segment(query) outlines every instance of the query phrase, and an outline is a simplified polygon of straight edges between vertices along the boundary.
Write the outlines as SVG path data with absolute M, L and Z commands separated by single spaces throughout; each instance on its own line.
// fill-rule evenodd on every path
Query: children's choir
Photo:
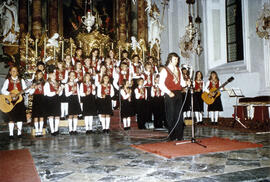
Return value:
M 42 129 L 47 120 L 50 130 L 52 136 L 59 135 L 59 125 L 60 119 L 68 119 L 69 135 L 77 134 L 78 117 L 84 118 L 86 134 L 93 134 L 93 121 L 95 116 L 98 116 L 100 122 L 104 133 L 110 133 L 110 121 L 113 114 L 113 109 L 119 109 L 121 122 L 123 123 L 124 130 L 129 130 L 131 126 L 131 117 L 136 115 L 138 128 L 143 129 L 149 128 L 147 124 L 153 122 L 154 128 L 162 128 L 168 126 L 166 121 L 165 112 L 164 93 L 160 87 L 160 70 L 168 68 L 156 65 L 154 57 L 149 57 L 144 64 L 138 55 L 133 55 L 131 61 L 128 57 L 128 53 L 126 50 L 122 51 L 121 60 L 117 60 L 114 56 L 113 50 L 110 50 L 107 57 L 103 58 L 99 56 L 99 49 L 93 49 L 88 57 L 84 57 L 82 49 L 77 48 L 75 58 L 68 55 L 65 56 L 64 60 L 56 62 L 53 68 L 45 72 L 45 64 L 42 62 L 37 63 L 37 70 L 32 79 L 32 86 L 29 90 L 29 94 L 33 96 L 32 118 L 35 130 L 35 136 L 43 136 Z M 202 72 L 197 71 L 194 82 L 194 97 L 193 101 L 196 120 L 198 123 L 202 123 L 202 114 L 204 110 L 204 105 L 201 97 L 202 91 L 208 91 L 212 88 L 216 88 L 220 85 L 218 77 L 216 72 L 212 72 L 208 82 L 204 85 Z M 12 90 L 23 91 L 26 87 L 25 81 L 19 77 L 18 67 L 11 67 L 7 78 L 1 91 L 5 95 L 10 95 Z M 9 127 L 10 137 L 13 138 L 14 123 L 17 123 L 18 132 L 18 136 L 21 137 L 22 125 L 26 118 L 24 102 L 19 102 L 12 111 L 8 113 L 9 119 Z M 216 123 L 218 120 L 218 112 L 223 110 L 220 98 L 217 98 L 213 104 L 208 106 L 208 109 L 211 113 L 211 120 Z M 187 100 L 184 106 L 184 112 L 188 113 L 191 109 L 190 93 L 187 88 L 182 88 L 182 95 L 188 93 Z M 187 83 L 190 82 L 190 76 L 187 69 L 181 70 L 183 80 Z

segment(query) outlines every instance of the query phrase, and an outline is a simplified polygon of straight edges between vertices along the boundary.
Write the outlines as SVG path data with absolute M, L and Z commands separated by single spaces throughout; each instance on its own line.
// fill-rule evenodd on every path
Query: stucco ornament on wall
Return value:
M 256 31 L 257 35 L 261 38 L 270 39 L 270 4 L 265 3 L 264 6 L 264 7 L 261 13 L 259 18 L 256 22 Z

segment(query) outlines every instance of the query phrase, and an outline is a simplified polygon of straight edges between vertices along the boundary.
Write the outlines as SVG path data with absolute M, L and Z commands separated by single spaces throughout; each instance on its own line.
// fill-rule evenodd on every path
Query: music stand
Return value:
M 228 91 L 229 97 L 235 97 L 236 99 L 236 107 L 235 105 L 236 109 L 236 113 L 234 115 L 234 119 L 233 128 L 235 124 L 235 120 L 236 121 L 240 124 L 245 128 L 247 128 L 240 120 L 237 116 L 238 109 L 238 105 L 239 99 L 240 97 L 244 97 L 244 96 L 240 88 L 232 88 Z

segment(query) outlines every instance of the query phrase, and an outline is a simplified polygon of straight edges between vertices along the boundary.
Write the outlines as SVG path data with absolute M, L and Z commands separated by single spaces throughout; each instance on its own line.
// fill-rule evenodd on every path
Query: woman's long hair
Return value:
M 13 65 L 13 66 L 10 67 L 8 71 L 8 73 L 6 77 L 6 79 L 12 78 L 11 77 L 10 71 L 14 68 L 16 68 L 18 73 L 18 75 L 17 75 L 20 80 L 21 78 L 21 74 L 20 76 L 19 68 L 18 67 Z
M 195 74 L 195 80 L 197 80 L 197 77 L 200 72 L 201 74 L 201 78 L 203 81 L 203 75 L 201 71 L 197 71 Z
M 216 78 L 219 82 L 219 78 L 218 75 L 216 71 L 213 71 L 210 73 L 209 80 L 212 80 L 212 74 L 215 74 L 216 76 Z
M 93 48 L 90 53 L 91 62 L 93 57 L 93 52 L 98 51 L 98 54 L 96 58 L 99 59 L 100 53 L 99 49 L 97 48 Z

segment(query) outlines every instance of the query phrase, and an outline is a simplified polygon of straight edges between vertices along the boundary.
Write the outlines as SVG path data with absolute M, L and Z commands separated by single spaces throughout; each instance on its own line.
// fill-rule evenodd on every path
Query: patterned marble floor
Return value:
M 27 136 L 20 140 L 9 141 L 7 133 L 0 133 L 0 150 L 9 150 L 27 148 L 29 149 L 35 162 L 39 174 L 43 182 L 57 181 L 62 182 L 89 181 L 114 182 L 165 182 L 176 181 L 194 182 L 200 181 L 205 182 L 220 181 L 224 182 L 245 181 L 270 181 L 270 134 L 256 134 L 233 132 L 204 127 L 197 129 L 196 134 L 197 138 L 216 136 L 259 143 L 265 146 L 261 148 L 215 153 L 170 159 L 163 158 L 131 148 L 129 144 L 136 144 L 154 142 L 153 140 L 145 139 L 136 139 L 123 136 L 116 132 L 114 132 L 109 135 L 100 134 L 86 135 L 82 134 L 76 136 L 62 135 L 55 137 L 49 136 L 37 139 Z M 189 139 L 191 134 L 191 128 L 185 128 L 185 139 Z

